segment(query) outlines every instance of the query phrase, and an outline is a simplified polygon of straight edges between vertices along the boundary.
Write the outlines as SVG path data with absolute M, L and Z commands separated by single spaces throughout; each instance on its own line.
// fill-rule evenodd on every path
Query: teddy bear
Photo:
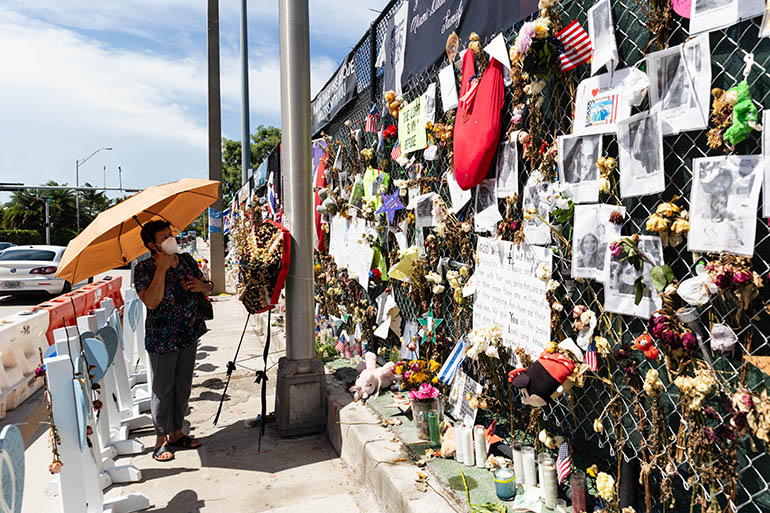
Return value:
M 390 387 L 393 383 L 394 377 L 393 369 L 395 365 L 392 361 L 381 367 L 377 367 L 377 357 L 375 353 L 367 352 L 364 357 L 365 359 L 365 366 L 358 376 L 354 385 L 350 388 L 350 392 L 354 394 L 355 401 L 361 399 L 365 400 L 374 395 L 378 395 L 381 389 Z
M 399 95 L 397 95 L 395 91 L 390 90 L 386 91 L 384 95 L 386 106 L 389 112 L 394 118 L 398 118 L 400 108 L 403 104 L 403 98 Z
M 526 368 L 518 368 L 509 373 L 509 381 L 515 387 L 521 389 L 524 396 L 522 402 L 530 406 L 539 407 L 545 406 L 550 400 L 555 398 L 567 391 L 574 385 L 573 375 L 576 370 L 576 361 L 581 362 L 583 358 L 582 352 L 569 337 L 557 345 L 553 343 L 533 362 Z

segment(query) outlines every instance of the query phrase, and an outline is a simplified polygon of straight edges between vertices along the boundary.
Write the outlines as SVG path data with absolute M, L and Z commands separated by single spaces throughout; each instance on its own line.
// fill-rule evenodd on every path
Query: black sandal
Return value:
M 192 445 L 196 440 L 186 435 L 174 441 L 169 441 L 168 444 L 172 446 L 177 447 L 184 449 L 195 449 L 199 448 L 202 444 L 198 443 L 198 445 Z
M 169 447 L 165 444 L 154 449 L 152 456 L 154 460 L 161 462 L 166 462 L 171 461 L 175 458 L 172 451 L 168 448 Z M 160 456 L 167 453 L 173 454 L 171 458 L 160 458 Z

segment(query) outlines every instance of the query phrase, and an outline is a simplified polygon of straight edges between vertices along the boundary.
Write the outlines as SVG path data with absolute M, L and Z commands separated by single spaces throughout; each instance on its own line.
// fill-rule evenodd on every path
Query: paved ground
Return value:
M 215 297 L 215 319 L 209 323 L 210 331 L 200 341 L 189 414 L 190 432 L 204 443 L 199 451 L 177 451 L 175 460 L 163 463 L 152 460 L 150 452 L 155 435 L 148 429 L 134 434 L 148 447 L 143 455 L 117 459 L 117 465 L 133 464 L 142 470 L 143 482 L 126 485 L 115 485 L 106 491 L 107 498 L 138 491 L 149 497 L 152 505 L 149 511 L 169 513 L 267 512 L 284 513 L 333 510 L 338 513 L 379 511 L 372 498 L 362 492 L 323 434 L 293 439 L 282 439 L 277 436 L 274 424 L 269 423 L 259 448 L 259 427 L 246 427 L 244 420 L 253 419 L 260 411 L 260 388 L 254 381 L 255 370 L 261 366 L 264 334 L 260 333 L 260 322 L 250 322 L 237 362 L 239 368 L 233 374 L 218 426 L 212 425 L 226 378 L 226 364 L 233 356 L 246 320 L 246 313 L 241 304 L 232 296 Z M 20 423 L 27 443 L 25 486 L 23 513 L 51 513 L 59 511 L 58 498 L 41 493 L 41 488 L 52 479 L 46 469 L 50 461 L 44 413 L 38 394 L 12 413 L 3 422 Z M 273 327 L 273 342 L 269 359 L 268 412 L 273 411 L 276 364 L 284 349 L 283 333 L 281 327 Z

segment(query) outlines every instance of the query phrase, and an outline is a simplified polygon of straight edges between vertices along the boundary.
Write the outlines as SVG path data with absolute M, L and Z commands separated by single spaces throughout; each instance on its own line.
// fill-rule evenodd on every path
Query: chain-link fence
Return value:
M 492 372 L 499 379 L 490 380 L 490 369 L 466 359 L 463 371 L 483 381 L 486 395 L 502 398 L 480 416 L 498 419 L 499 430 L 533 437 L 542 428 L 570 439 L 575 467 L 584 469 L 593 463 L 616 476 L 620 472 L 622 459 L 633 464 L 642 477 L 635 510 L 663 511 L 675 499 L 674 511 L 686 511 L 694 500 L 696 512 L 708 502 L 715 511 L 735 510 L 747 513 L 770 511 L 770 460 L 762 443 L 747 437 L 731 440 L 731 433 L 741 433 L 728 397 L 741 387 L 760 393 L 768 384 L 767 376 L 745 359 L 770 355 L 768 314 L 755 305 L 768 299 L 763 293 L 750 311 L 739 311 L 737 306 L 709 304 L 700 311 L 707 332 L 715 322 L 731 325 L 739 339 L 738 349 L 729 355 L 714 353 L 714 366 L 724 382 L 696 414 L 684 417 L 679 390 L 670 379 L 677 372 L 671 359 L 651 361 L 637 355 L 630 371 L 617 357 L 601 358 L 595 376 L 534 414 L 520 403 L 519 393 L 507 388 L 506 376 L 511 367 L 501 363 Z M 383 102 L 382 71 L 371 66 L 384 41 L 388 19 L 402 2 L 393 1 L 354 50 L 359 94 L 323 131 L 344 148 L 346 165 L 358 174 L 364 171 L 351 129 L 363 129 L 372 102 L 376 103 L 386 125 L 393 123 Z M 705 129 L 663 137 L 666 183 L 665 193 L 626 199 L 611 194 L 602 201 L 627 207 L 623 235 L 650 234 L 644 225 L 659 203 L 678 197 L 680 206 L 689 209 L 693 158 L 725 154 L 709 148 Z M 749 78 L 754 101 L 760 107 L 769 101 L 770 40 L 758 38 L 760 17 L 709 33 L 713 87 L 728 89 L 741 81 L 745 55 L 753 52 L 757 64 Z M 603 285 L 591 280 L 572 280 L 568 259 L 555 252 L 553 277 L 564 285 L 556 293 L 568 313 L 573 305 L 584 305 L 599 314 L 599 324 L 615 350 L 630 344 L 648 329 L 646 319 L 603 313 Z M 646 12 L 653 2 L 639 0 L 611 0 L 621 68 L 642 62 L 650 40 Z M 557 87 L 549 83 L 540 134 L 551 145 L 557 135 L 570 132 L 573 100 L 570 88 L 589 76 L 589 65 L 582 65 Z M 437 348 L 439 358 L 447 356 L 456 339 L 471 329 L 470 308 L 458 313 L 450 293 L 428 298 L 436 316 L 445 318 Z M 422 191 L 434 190 L 449 204 L 449 191 L 442 174 L 452 170 L 452 141 L 441 147 L 439 159 L 427 162 L 418 151 L 415 164 L 422 167 Z M 391 280 L 390 285 L 405 320 L 415 321 L 428 310 L 405 284 Z M 770 271 L 770 230 L 758 214 L 753 269 L 762 277 Z M 695 256 L 683 245 L 664 249 L 665 260 L 679 280 L 693 276 Z M 406 103 L 420 96 L 449 62 L 445 59 L 405 84 L 403 96 Z M 587 27 L 586 13 L 594 2 L 562 1 L 560 16 L 563 26 L 575 19 Z M 658 368 L 665 389 L 658 402 L 644 397 L 640 384 L 649 368 Z M 708 416 L 712 426 L 732 425 L 732 431 L 715 429 L 716 437 L 707 440 L 710 449 L 694 450 L 701 432 L 692 422 Z M 375 158 L 393 180 L 415 178 L 382 152 Z M 677 45 L 688 39 L 688 29 L 675 14 L 665 46 Z M 474 267 L 474 255 L 453 253 L 442 245 L 437 255 L 450 260 L 450 267 L 459 263 Z M 761 153 L 760 134 L 754 133 L 734 150 L 737 155 Z M 510 124 L 513 101 L 511 88 L 506 88 L 501 139 Z M 604 156 L 619 158 L 615 134 L 603 136 Z M 364 297 L 372 304 L 384 286 L 356 291 L 353 307 Z M 459 222 L 473 220 L 473 199 L 455 215 Z M 572 333 L 568 314 L 552 337 L 559 339 Z M 532 169 L 523 158 L 519 163 L 521 191 Z M 440 95 L 437 97 L 437 121 L 452 123 L 452 112 L 443 115 Z M 364 133 L 364 147 L 378 148 L 377 133 Z M 513 43 L 520 24 L 503 32 L 509 45 Z M 384 248 L 398 247 L 390 234 L 379 243 Z M 391 250 L 388 264 L 394 264 L 398 253 Z M 600 419 L 603 429 L 595 429 L 595 419 Z M 414 230 L 409 230 L 409 243 L 414 242 Z M 324 298 L 323 285 L 317 293 Z

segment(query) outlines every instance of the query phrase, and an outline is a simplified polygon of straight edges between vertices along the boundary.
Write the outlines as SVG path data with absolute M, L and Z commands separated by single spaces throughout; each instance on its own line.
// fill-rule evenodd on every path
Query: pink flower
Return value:
M 740 285 L 753 281 L 753 277 L 751 273 L 747 271 L 743 270 L 738 272 L 733 275 L 733 283 Z
M 520 56 L 526 54 L 529 50 L 536 31 L 534 22 L 527 22 L 521 28 L 515 43 L 515 50 Z
M 743 404 L 748 408 L 752 408 L 754 405 L 751 395 L 747 394 L 743 394 L 739 397 L 742 404 Z
M 733 271 L 728 267 L 723 267 L 722 271 L 719 273 L 714 281 L 717 286 L 721 289 L 727 288 L 731 284 L 733 280 Z
M 614 242 L 610 244 L 610 251 L 612 256 L 614 257 L 618 257 L 622 255 L 623 251 L 622 245 L 618 242 Z
M 435 398 L 439 395 L 439 391 L 432 385 L 427 383 L 423 383 L 418 389 L 414 389 L 410 391 L 410 398 L 413 400 L 422 400 Z
M 696 339 L 692 332 L 686 332 L 682 334 L 681 339 L 682 345 L 685 350 L 691 350 L 695 348 L 697 344 Z

